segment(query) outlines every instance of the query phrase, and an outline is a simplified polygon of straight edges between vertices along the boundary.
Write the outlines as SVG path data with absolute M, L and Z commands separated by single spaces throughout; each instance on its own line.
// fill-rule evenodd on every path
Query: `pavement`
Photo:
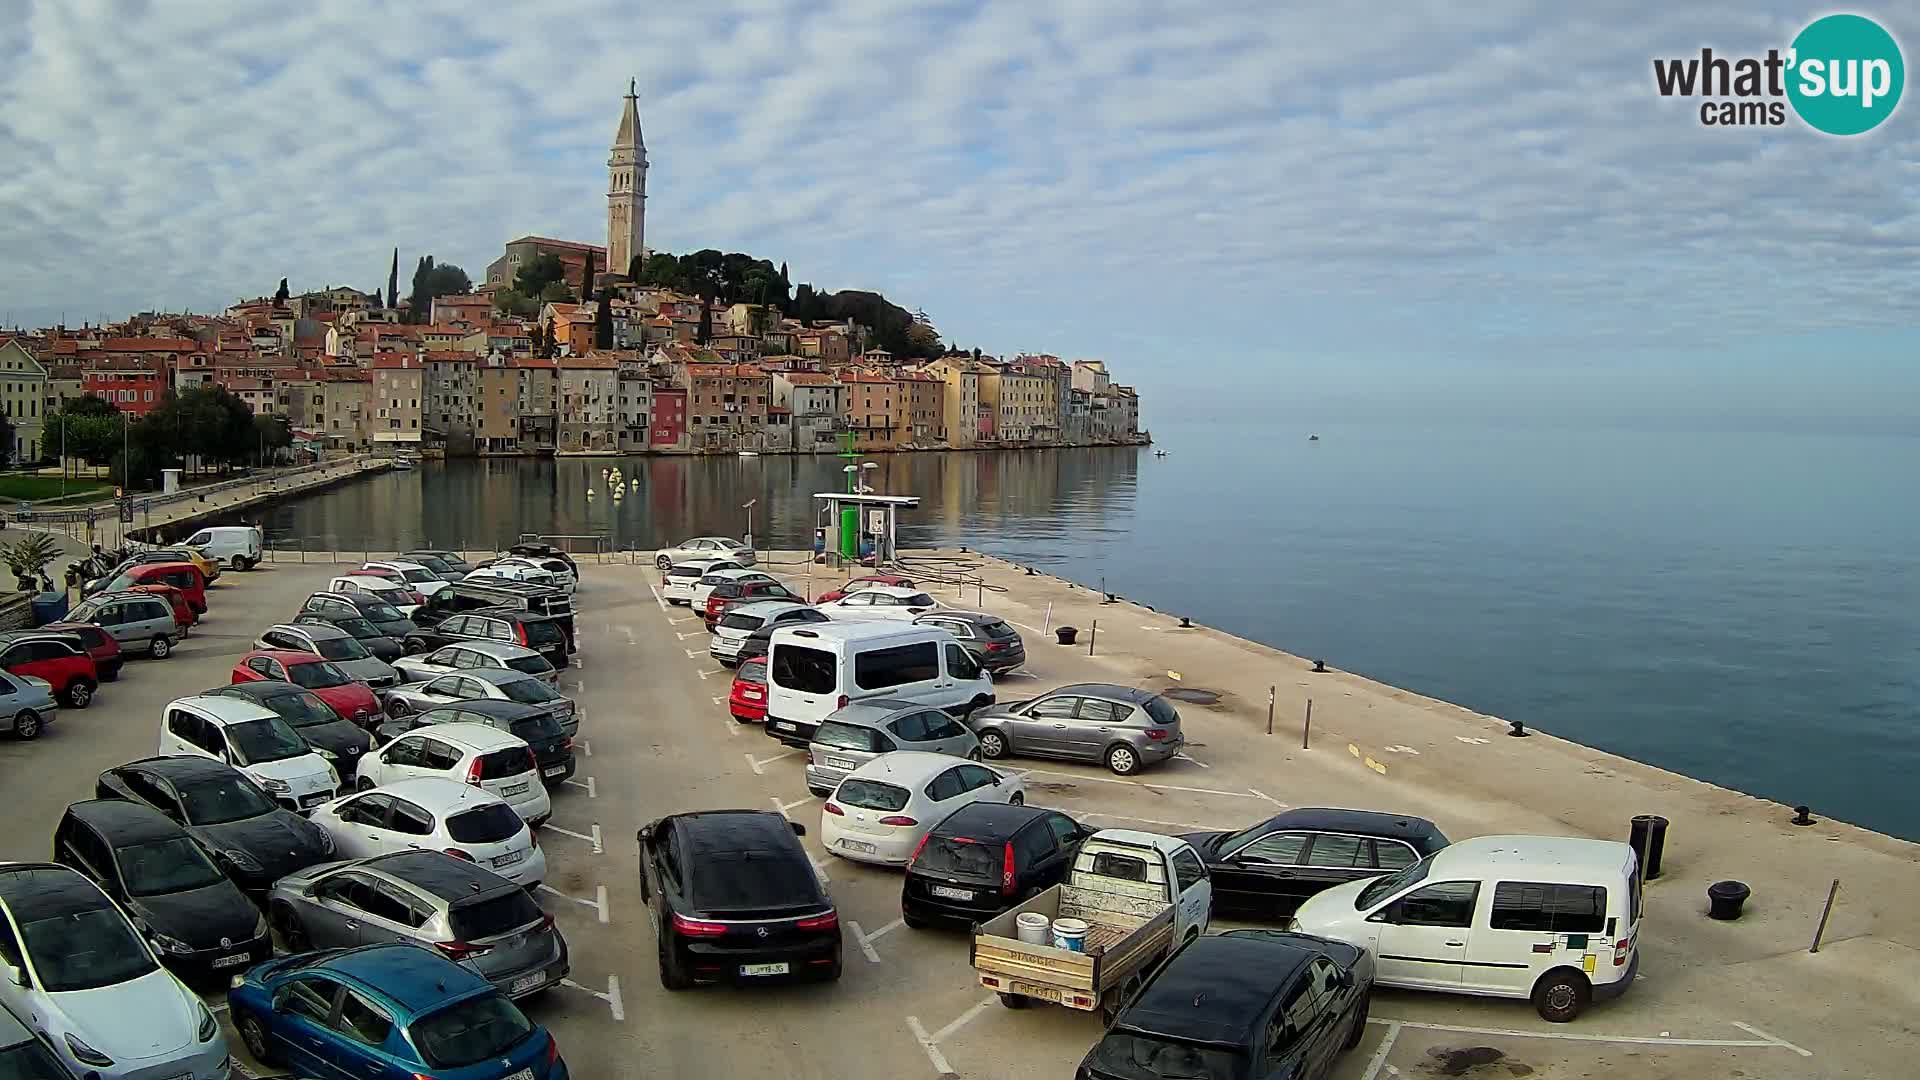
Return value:
M 1000 681 L 1002 701 L 1075 680 L 1215 689 L 1222 706 L 1180 705 L 1190 748 L 1166 767 L 1123 780 L 1094 767 L 1023 760 L 1030 803 L 1053 806 L 1092 824 L 1165 830 L 1244 826 L 1290 805 L 1350 805 L 1431 816 L 1452 837 L 1521 830 L 1624 838 L 1627 815 L 1650 810 L 1673 818 L 1665 876 L 1649 886 L 1640 981 L 1622 1000 L 1597 1005 L 1573 1025 L 1547 1025 L 1525 1003 L 1379 991 L 1365 1042 L 1340 1061 L 1334 1080 L 1448 1076 L 1837 1078 L 1910 1076 L 1916 1052 L 1915 916 L 1906 901 L 1920 881 L 1914 846 L 1830 823 L 1794 829 L 1776 807 L 1544 736 L 1508 740 L 1505 724 L 1341 674 L 1310 675 L 1304 662 L 1207 630 L 1177 631 L 1178 620 L 985 562 L 986 583 L 964 599 L 1021 625 L 1031 666 Z M 801 756 L 729 718 L 724 702 L 731 674 L 709 658 L 697 616 L 659 601 L 651 566 L 585 563 L 576 602 L 580 649 L 562 687 L 582 704 L 578 775 L 555 795 L 555 815 L 540 837 L 552 869 L 539 898 L 569 940 L 575 966 L 569 981 L 525 1008 L 554 1031 L 574 1075 L 877 1080 L 1066 1076 L 1101 1033 L 1097 1017 L 1052 1007 L 1007 1011 L 973 981 L 964 934 L 908 930 L 899 922 L 899 874 L 827 856 L 817 843 L 820 803 L 804 790 Z M 777 808 L 811 829 L 806 842 L 843 916 L 846 972 L 837 984 L 663 991 L 657 980 L 654 927 L 638 893 L 635 829 L 665 813 L 727 807 Z M 13 826 L 0 841 L 0 859 L 46 858 L 52 829 L 67 802 L 88 797 L 99 770 L 153 752 L 166 701 L 219 683 L 262 626 L 289 615 L 336 567 L 280 563 L 221 578 L 204 624 L 166 661 L 133 660 L 87 711 L 67 710 L 37 743 L 0 742 L 0 778 Z M 1725 925 L 1703 918 L 1705 883 L 1736 875 L 1756 889 L 1746 919 Z M 1085 628 L 1102 620 L 1095 651 L 1057 646 L 1039 630 L 1068 619 Z M 1846 880 L 1821 952 L 1805 951 L 1830 877 Z M 1301 750 L 1299 715 L 1307 692 L 1316 698 L 1311 750 Z M 1265 735 L 1266 686 L 1276 685 L 1276 734 Z M 772 567 L 805 589 L 806 565 Z M 814 593 L 845 577 L 815 570 Z

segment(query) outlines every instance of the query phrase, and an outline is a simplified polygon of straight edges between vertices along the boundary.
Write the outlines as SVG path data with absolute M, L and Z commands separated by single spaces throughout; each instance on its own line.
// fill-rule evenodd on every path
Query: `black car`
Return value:
M 272 957 L 270 929 L 261 913 L 182 828 L 151 807 L 116 799 L 85 801 L 69 806 L 55 832 L 52 858 L 95 881 L 128 912 L 166 966 L 184 978 L 204 977 Z
M 1363 1036 L 1373 978 L 1373 959 L 1357 947 L 1308 935 L 1264 930 L 1237 930 L 1192 940 L 1158 968 L 1119 1013 L 1099 1043 L 1083 1058 L 1075 1080 L 1145 1080 L 1177 1077 L 1210 1080 L 1318 1080 L 1330 1075 L 1338 1054 L 1359 1044 Z
M 434 708 L 415 714 L 395 716 L 376 728 L 373 736 L 381 746 L 418 727 L 443 723 L 467 722 L 484 724 L 507 732 L 523 740 L 533 751 L 545 783 L 551 786 L 564 782 L 574 774 L 576 766 L 573 744 L 547 706 L 492 699 L 475 699 Z
M 475 568 L 461 553 L 439 549 L 414 549 L 395 556 L 397 561 L 412 562 L 434 571 L 448 581 L 458 580 Z
M 557 669 L 568 668 L 568 637 L 557 619 L 517 609 L 496 606 L 479 608 L 447 616 L 432 624 L 417 629 L 406 636 L 405 649 L 410 654 L 429 652 L 451 643 L 465 640 L 497 641 L 517 645 L 537 651 Z
M 1307 898 L 1334 885 L 1399 870 L 1450 844 L 1434 823 L 1418 817 L 1346 809 L 1294 808 L 1239 832 L 1192 833 L 1182 836 L 1200 852 L 1212 876 L 1215 910 L 1271 918 L 1286 918 Z
M 1018 632 L 1004 619 L 984 613 L 960 611 L 936 611 L 917 617 L 914 624 L 946 629 L 983 669 L 992 674 L 1013 670 L 1026 662 L 1024 643 Z
M 423 625 L 446 613 L 468 611 L 484 607 L 504 607 L 524 611 L 535 616 L 549 616 L 557 621 L 566 637 L 569 651 L 574 650 L 574 615 L 570 598 L 561 588 L 502 578 L 473 579 L 469 577 L 453 583 L 436 593 L 415 617 Z
M 360 615 L 330 607 L 323 610 L 301 612 L 292 620 L 294 624 L 309 624 L 330 625 L 349 633 L 376 658 L 384 662 L 390 662 L 404 655 L 404 649 L 400 640 L 383 634 L 371 621 Z
M 656 909 L 660 981 L 669 990 L 685 989 L 697 982 L 749 983 L 793 979 L 838 979 L 842 969 L 839 917 L 798 839 L 805 827 L 770 811 L 726 810 L 671 815 L 639 829 L 641 894 Z
M 418 627 L 395 607 L 385 601 L 365 594 L 323 591 L 311 594 L 302 605 L 302 612 L 337 613 L 365 618 L 384 636 L 403 642 Z
M 373 740 L 367 731 L 342 718 L 315 693 L 293 683 L 274 680 L 260 680 L 213 687 L 202 694 L 232 697 L 253 701 L 273 711 L 289 724 L 303 741 L 331 763 L 342 777 L 351 777 L 355 773 L 362 755 L 373 748 Z
M 180 825 L 212 857 L 216 865 L 244 891 L 260 896 L 280 877 L 298 869 L 335 858 L 335 845 L 325 829 L 278 805 L 243 774 L 227 764 L 208 758 L 180 755 L 142 759 L 102 772 L 96 783 L 96 798 L 126 800 L 151 806 Z
M 511 545 L 506 550 L 507 555 L 556 559 L 566 564 L 567 568 L 578 577 L 578 566 L 569 553 L 553 544 L 527 542 Z
M 927 834 L 908 863 L 901 896 L 902 916 L 907 927 L 918 928 L 940 923 L 965 927 L 992 918 L 1066 878 L 1083 840 L 1092 832 L 1062 813 L 1034 806 L 974 803 L 955 811 Z

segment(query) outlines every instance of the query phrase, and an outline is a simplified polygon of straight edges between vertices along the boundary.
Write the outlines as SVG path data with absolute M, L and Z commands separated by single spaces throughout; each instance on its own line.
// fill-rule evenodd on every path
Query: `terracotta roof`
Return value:
M 419 360 L 411 354 L 403 353 L 383 353 L 375 355 L 372 359 L 371 368 L 375 370 L 393 370 L 418 369 Z
M 818 372 L 796 372 L 783 373 L 782 377 L 791 384 L 797 386 L 832 386 L 839 384 L 832 376 Z
M 606 247 L 559 240 L 539 236 L 527 235 L 508 242 L 507 246 L 529 243 L 583 253 L 589 251 L 606 254 Z
M 939 383 L 943 381 L 919 371 L 900 371 L 892 379 L 896 382 L 914 382 Z
M 558 358 L 557 365 L 561 370 L 618 370 L 618 361 L 611 356 L 597 355 L 584 355 L 582 356 L 569 356 Z
M 190 339 L 152 338 L 130 338 L 109 338 L 102 341 L 99 346 L 102 350 L 120 352 L 184 352 L 199 351 L 200 343 Z
M 427 351 L 422 358 L 427 361 L 458 363 L 472 363 L 478 359 L 477 354 L 463 351 Z
M 839 382 L 850 384 L 874 384 L 893 385 L 894 379 L 883 376 L 847 371 L 839 375 Z
M 510 366 L 523 369 L 548 370 L 557 370 L 557 364 L 553 359 L 535 358 L 514 358 L 509 361 Z

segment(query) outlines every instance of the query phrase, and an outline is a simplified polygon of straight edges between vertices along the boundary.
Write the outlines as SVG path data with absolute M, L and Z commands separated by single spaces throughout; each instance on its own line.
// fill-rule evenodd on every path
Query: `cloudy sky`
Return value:
M 1686 410 L 1893 420 L 1915 413 L 1920 105 L 1911 102 L 1873 134 L 1845 141 L 1787 128 L 1703 129 L 1692 103 L 1662 101 L 1652 91 L 1651 58 L 1783 47 L 1820 8 L 1786 2 L 1612 3 L 1593 13 L 1546 2 L 1334 4 L 1087 0 L 950 3 L 921 0 L 723 0 L 691 6 L 550 2 L 509 14 L 469 2 L 238 4 L 96 0 L 0 0 L 0 318 L 10 325 L 93 320 L 157 306 L 211 310 L 290 278 L 293 288 L 382 283 L 395 244 L 405 273 L 423 252 L 480 274 L 508 238 L 527 233 L 604 242 L 605 157 L 628 77 L 638 77 L 651 165 L 647 240 L 656 250 L 739 249 L 790 264 L 796 282 L 880 289 L 964 345 L 1108 358 L 1174 417 L 1226 400 L 1249 416 L 1300 409 Z M 1866 9 L 1908 43 L 1920 42 L 1920 16 L 1908 5 Z

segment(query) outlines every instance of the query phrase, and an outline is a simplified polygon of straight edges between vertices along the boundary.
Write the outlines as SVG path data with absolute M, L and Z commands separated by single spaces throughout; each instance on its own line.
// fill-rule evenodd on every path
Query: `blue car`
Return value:
M 568 1080 L 569 1073 L 549 1032 L 530 1021 L 484 978 L 416 945 L 395 943 L 301 954 L 264 963 L 235 978 L 228 1000 L 232 1019 L 252 1055 L 263 1064 L 284 1066 L 300 1077 L 339 1080 Z

